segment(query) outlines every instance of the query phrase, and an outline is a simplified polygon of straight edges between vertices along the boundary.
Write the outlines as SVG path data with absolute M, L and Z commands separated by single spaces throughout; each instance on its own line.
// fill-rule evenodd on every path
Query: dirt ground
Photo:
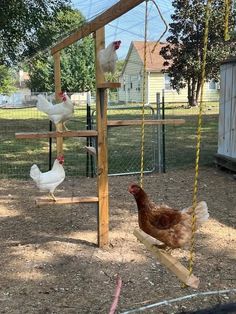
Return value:
M 33 181 L 0 180 L 0 215 L 1 219 L 0 230 L 1 241 L 0 270 L 1 283 L 0 288 L 0 313 L 63 313 L 108 313 L 114 296 L 117 275 L 122 279 L 122 286 L 117 313 L 122 313 L 137 309 L 131 313 L 138 313 L 138 308 L 159 302 L 201 292 L 236 289 L 236 273 L 235 269 L 236 253 L 236 181 L 231 174 L 212 167 L 201 169 L 199 184 L 199 200 L 205 200 L 208 204 L 210 215 L 209 222 L 203 226 L 196 236 L 196 259 L 193 273 L 200 278 L 200 289 L 183 288 L 177 278 L 165 269 L 132 234 L 137 224 L 137 214 L 136 205 L 133 198 L 127 191 L 128 183 L 137 181 L 137 176 L 109 177 L 110 205 L 110 244 L 104 249 L 97 248 L 97 212 L 96 205 L 49 205 L 37 207 L 34 201 L 35 197 L 43 195 L 34 187 Z M 179 209 L 190 205 L 192 200 L 193 169 L 145 176 L 144 187 L 154 201 L 162 201 Z M 190 299 L 182 300 L 156 307 L 146 308 L 142 313 L 193 313 L 197 310 L 236 302 L 236 290 L 228 293 L 219 293 L 212 296 L 194 296 Z M 56 192 L 56 196 L 75 196 L 96 195 L 96 179 L 84 178 L 66 179 Z M 188 251 L 175 250 L 172 254 L 187 266 Z M 223 313 L 236 313 L 236 306 L 234 309 Z M 214 308 L 212 313 L 217 313 L 218 309 Z

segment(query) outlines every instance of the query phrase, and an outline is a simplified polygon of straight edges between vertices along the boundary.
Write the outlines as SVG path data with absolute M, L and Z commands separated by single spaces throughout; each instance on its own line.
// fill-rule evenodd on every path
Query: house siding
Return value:
M 141 59 L 134 45 L 131 44 L 131 47 L 127 57 L 126 63 L 121 77 L 120 78 L 121 87 L 118 92 L 118 100 L 121 102 L 130 103 L 134 102 L 138 103 L 142 103 L 143 83 L 142 74 L 143 68 L 143 64 Z M 181 89 L 178 94 L 177 91 L 168 89 L 165 90 L 165 80 L 164 73 L 155 71 L 147 73 L 146 77 L 145 88 L 145 102 L 154 103 L 156 102 L 156 93 L 162 93 L 164 89 L 165 99 L 165 103 L 188 103 L 187 92 L 187 88 Z M 207 81 L 204 85 L 203 101 L 213 101 L 211 102 L 219 101 L 219 90 L 210 90 L 208 82 Z
M 124 102 L 142 102 L 142 95 L 143 85 L 142 74 L 143 68 L 142 63 L 136 50 L 133 46 L 129 57 L 129 58 L 122 75 L 120 78 L 121 87 L 118 92 L 119 97 L 119 101 Z M 147 85 L 146 87 L 146 92 L 147 90 Z M 124 87 L 125 84 L 125 89 Z

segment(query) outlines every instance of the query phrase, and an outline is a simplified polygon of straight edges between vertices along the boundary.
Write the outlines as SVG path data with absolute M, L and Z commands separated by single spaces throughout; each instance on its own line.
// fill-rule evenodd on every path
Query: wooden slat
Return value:
M 111 88 L 109 89 L 115 88 L 119 88 L 121 87 L 121 83 L 117 82 L 103 82 L 105 83 L 101 83 L 97 84 L 97 88 Z
M 79 29 L 64 39 L 59 43 L 54 46 L 51 50 L 52 55 L 53 54 L 74 43 L 80 39 L 85 37 L 101 28 L 110 22 L 124 14 L 138 5 L 143 2 L 145 1 L 143 0 L 134 0 L 130 1 L 124 0 L 120 0 L 120 1 L 111 7 L 106 11 L 91 21 L 85 24 Z
M 51 138 L 58 137 L 96 137 L 98 134 L 96 130 L 84 130 L 80 131 L 75 131 L 57 132 L 31 132 L 33 133 L 26 132 L 20 133 L 16 133 L 15 136 L 18 139 L 30 139 L 48 138 L 53 137 Z
M 167 119 L 163 120 L 145 120 L 144 123 L 146 125 L 180 125 L 185 123 L 185 120 L 183 119 Z M 142 120 L 111 120 L 107 122 L 107 125 L 111 127 L 122 126 L 141 125 L 142 125 Z
M 98 176 L 97 178 L 98 182 L 97 186 L 98 190 L 98 195 L 99 199 L 98 206 L 98 244 L 100 248 L 108 244 L 109 228 L 109 213 L 108 190 L 108 164 L 107 141 L 107 90 L 99 88 L 97 87 L 105 82 L 104 74 L 101 70 L 100 64 L 98 58 L 98 54 L 100 50 L 104 48 L 105 42 L 105 32 L 104 27 L 96 31 L 95 41 L 96 45 L 95 47 L 96 55 L 96 118 L 98 135 L 97 146 L 97 154 L 98 152 L 97 161 Z
M 52 204 L 57 205 L 66 204 L 70 204 L 89 203 L 97 203 L 98 201 L 98 197 L 56 197 L 56 201 L 53 200 L 48 198 L 43 197 L 41 198 L 37 198 L 36 200 L 36 204 L 39 205 L 43 205 Z
M 96 156 L 96 151 L 95 147 L 89 146 L 85 146 L 86 151 L 90 154 L 94 156 Z
M 180 280 L 187 285 L 193 288 L 197 289 L 199 285 L 199 279 L 193 275 L 189 276 L 189 270 L 182 265 L 178 260 L 171 255 L 160 249 L 156 246 L 155 245 L 160 243 L 158 241 L 139 229 L 135 229 L 134 231 L 134 235 L 136 236 L 138 240 L 142 242 L 145 246 L 158 260 L 158 261 L 166 267 L 173 273 L 177 276 L 179 280 Z

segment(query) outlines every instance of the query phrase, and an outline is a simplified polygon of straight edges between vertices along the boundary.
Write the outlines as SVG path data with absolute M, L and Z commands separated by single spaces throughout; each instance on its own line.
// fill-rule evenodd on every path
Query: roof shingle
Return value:
M 167 68 L 163 64 L 165 60 L 160 54 L 160 51 L 162 47 L 166 46 L 166 43 L 158 43 L 154 51 L 153 53 L 152 51 L 157 42 L 149 42 L 151 41 L 147 42 L 147 51 L 146 66 L 146 70 L 149 71 L 154 71 L 159 72 Z M 133 45 L 135 49 L 136 49 L 141 60 L 144 62 L 144 42 L 142 41 L 132 41 Z

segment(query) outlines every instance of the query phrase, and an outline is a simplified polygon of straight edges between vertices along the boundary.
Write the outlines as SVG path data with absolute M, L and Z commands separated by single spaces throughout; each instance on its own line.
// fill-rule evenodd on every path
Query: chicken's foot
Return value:
M 153 246 L 158 248 L 159 249 L 163 250 L 168 253 L 170 254 L 172 251 L 172 249 L 165 244 L 153 244 Z
M 54 201 L 56 202 L 56 199 L 53 193 L 50 192 L 49 194 L 50 196 L 53 200 Z

